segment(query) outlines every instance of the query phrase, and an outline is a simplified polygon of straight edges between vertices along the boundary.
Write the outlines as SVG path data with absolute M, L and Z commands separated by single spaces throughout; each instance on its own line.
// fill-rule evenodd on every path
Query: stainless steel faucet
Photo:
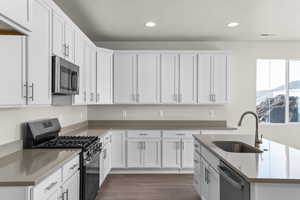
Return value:
M 244 112 L 240 118 L 239 122 L 238 123 L 239 128 L 242 124 L 242 121 L 245 116 L 249 114 L 254 116 L 256 121 L 255 134 L 255 147 L 257 147 L 257 149 L 262 142 L 263 141 L 259 139 L 258 132 L 258 116 L 256 115 L 257 114 L 251 111 L 247 111 L 245 112 Z

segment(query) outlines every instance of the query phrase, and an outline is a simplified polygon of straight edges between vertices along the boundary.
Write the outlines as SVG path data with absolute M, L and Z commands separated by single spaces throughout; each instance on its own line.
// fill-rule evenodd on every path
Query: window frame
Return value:
M 281 126 L 291 124 L 291 125 L 296 124 L 300 124 L 300 121 L 296 122 L 290 122 L 289 119 L 289 96 L 290 92 L 289 85 L 290 75 L 289 77 L 290 67 L 290 62 L 293 61 L 300 61 L 300 59 L 293 59 L 275 58 L 260 58 L 256 59 L 256 78 L 257 78 L 257 61 L 260 60 L 285 60 L 285 83 L 284 87 L 285 93 L 284 91 L 285 97 L 285 121 L 284 123 L 280 123 L 264 122 L 260 121 L 259 124 L 265 126 Z M 256 94 L 257 92 L 257 85 L 256 86 Z M 257 115 L 257 109 L 255 112 L 256 112 Z M 257 79 L 256 79 L 256 83 L 257 83 Z

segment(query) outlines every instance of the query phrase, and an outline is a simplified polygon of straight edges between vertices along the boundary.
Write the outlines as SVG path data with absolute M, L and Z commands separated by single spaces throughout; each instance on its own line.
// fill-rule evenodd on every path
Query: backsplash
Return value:
M 87 120 L 87 111 L 86 106 L 50 106 L 46 107 L 34 107 L 14 108 L 0 109 L 0 145 L 15 141 L 21 139 L 21 124 L 28 121 L 47 118 L 59 118 L 60 121 L 63 127 L 76 123 Z

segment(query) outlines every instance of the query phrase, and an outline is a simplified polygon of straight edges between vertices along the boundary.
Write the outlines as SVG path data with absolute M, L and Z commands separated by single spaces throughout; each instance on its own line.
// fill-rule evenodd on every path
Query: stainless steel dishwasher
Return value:
M 242 177 L 228 166 L 225 163 L 221 162 L 218 168 L 219 168 L 220 180 L 220 200 L 250 200 L 250 184 Z

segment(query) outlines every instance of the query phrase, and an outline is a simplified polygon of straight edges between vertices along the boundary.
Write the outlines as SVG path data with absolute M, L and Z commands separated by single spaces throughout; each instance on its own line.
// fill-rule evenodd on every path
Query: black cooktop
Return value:
M 38 148 L 80 148 L 85 149 L 94 142 L 98 140 L 98 137 L 94 136 L 59 136 L 53 139 L 42 143 L 36 146 Z

